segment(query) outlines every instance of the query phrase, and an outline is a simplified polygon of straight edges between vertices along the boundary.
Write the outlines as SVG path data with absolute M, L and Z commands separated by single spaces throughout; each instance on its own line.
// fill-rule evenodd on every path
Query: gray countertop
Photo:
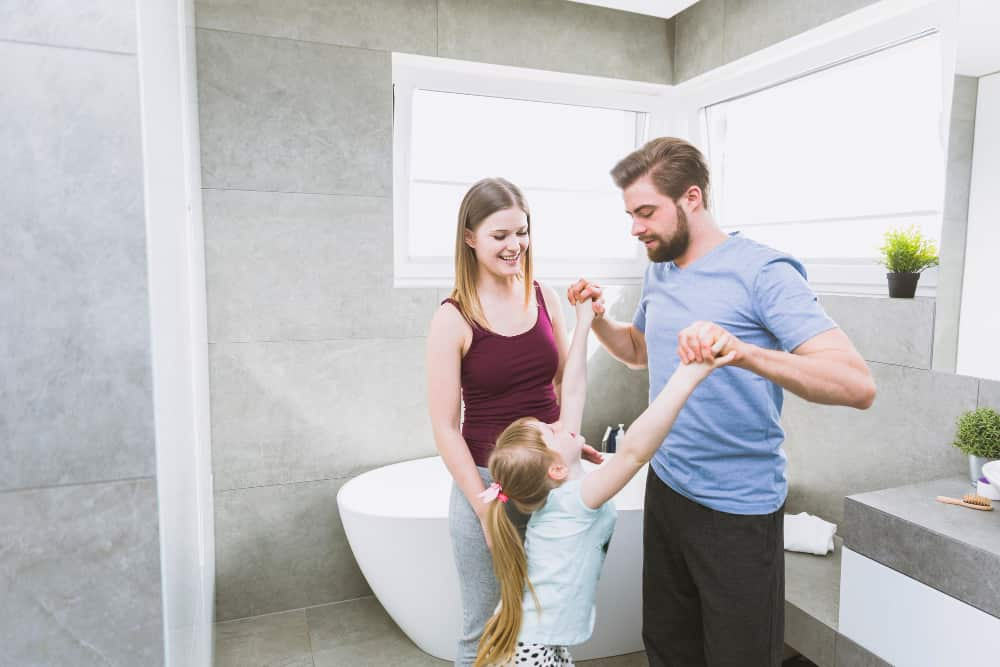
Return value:
M 935 497 L 941 495 L 957 498 L 974 491 L 967 478 L 957 476 L 846 497 L 844 521 L 840 531 L 846 547 L 1000 619 L 1000 502 L 993 501 L 994 511 L 986 512 L 936 502 Z

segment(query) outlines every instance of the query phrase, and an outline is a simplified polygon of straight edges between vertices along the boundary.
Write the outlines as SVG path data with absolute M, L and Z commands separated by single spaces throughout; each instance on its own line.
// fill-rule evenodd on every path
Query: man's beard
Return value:
M 681 256 L 687 251 L 690 241 L 688 223 L 686 215 L 680 206 L 676 206 L 677 214 L 677 225 L 674 234 L 668 239 L 664 239 L 658 236 L 653 237 L 658 243 L 652 247 L 647 248 L 647 256 L 651 262 L 670 262 Z

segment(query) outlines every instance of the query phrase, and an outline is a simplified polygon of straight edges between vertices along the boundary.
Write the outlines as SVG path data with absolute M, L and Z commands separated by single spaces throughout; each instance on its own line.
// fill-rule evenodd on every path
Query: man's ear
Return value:
M 555 481 L 560 482 L 564 481 L 568 476 L 568 468 L 565 464 L 556 462 L 558 463 L 553 463 L 549 466 L 548 473 L 549 478 Z
M 467 246 L 474 249 L 475 247 L 475 234 L 471 230 L 465 229 L 464 232 L 464 240 Z
M 683 207 L 689 214 L 696 211 L 700 208 L 704 208 L 703 193 L 699 186 L 691 185 L 682 197 L 684 206 Z

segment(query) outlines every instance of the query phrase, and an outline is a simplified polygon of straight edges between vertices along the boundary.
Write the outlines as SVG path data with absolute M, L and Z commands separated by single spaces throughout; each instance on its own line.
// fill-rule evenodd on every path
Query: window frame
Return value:
M 414 90 L 427 90 L 531 101 L 625 110 L 647 114 L 646 138 L 668 134 L 678 118 L 671 114 L 672 86 L 660 84 L 596 77 L 407 54 L 392 53 L 393 107 L 393 283 L 395 287 L 451 287 L 454 283 L 454 258 L 409 257 L 409 196 L 411 169 L 412 106 Z M 535 271 L 538 278 L 558 283 L 568 282 L 581 276 L 616 284 L 640 284 L 646 265 L 645 253 L 637 242 L 635 258 L 627 260 L 616 259 L 554 262 L 541 271 L 536 264 Z M 623 209 L 621 223 L 622 234 L 628 233 L 627 219 Z
M 781 85 L 933 33 L 940 36 L 942 105 L 938 133 L 942 146 L 942 155 L 946 157 L 957 41 L 957 9 L 955 0 L 884 0 L 674 86 L 675 99 L 681 134 L 708 155 L 708 133 L 706 109 L 714 105 Z M 822 260 L 805 261 L 810 283 L 816 292 L 869 295 L 885 293 L 885 269 L 876 263 L 854 259 L 827 258 Z M 929 269 L 920 281 L 917 296 L 935 296 L 938 270 Z M 942 159 L 937 168 L 943 183 L 948 159 Z M 923 213 L 935 215 L 940 222 L 943 217 L 943 199 L 937 210 Z

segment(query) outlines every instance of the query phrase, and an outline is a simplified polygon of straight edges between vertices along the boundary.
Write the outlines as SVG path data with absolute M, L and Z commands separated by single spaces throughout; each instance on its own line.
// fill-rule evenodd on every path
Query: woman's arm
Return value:
M 688 398 L 700 382 L 716 368 L 727 364 L 733 359 L 733 353 L 701 362 L 680 364 L 659 394 L 650 405 L 631 425 L 611 461 L 585 477 L 581 487 L 581 498 L 590 509 L 599 507 L 621 490 L 643 465 L 648 463 L 667 435 Z M 728 337 L 717 342 L 713 349 L 717 351 L 723 349 L 728 341 Z
M 469 327 L 458 311 L 449 304 L 443 304 L 433 316 L 428 337 L 426 361 L 428 384 L 428 403 L 436 447 L 454 480 L 478 516 L 482 520 L 488 507 L 477 496 L 485 487 L 460 429 L 461 399 L 461 363 L 464 346 Z

